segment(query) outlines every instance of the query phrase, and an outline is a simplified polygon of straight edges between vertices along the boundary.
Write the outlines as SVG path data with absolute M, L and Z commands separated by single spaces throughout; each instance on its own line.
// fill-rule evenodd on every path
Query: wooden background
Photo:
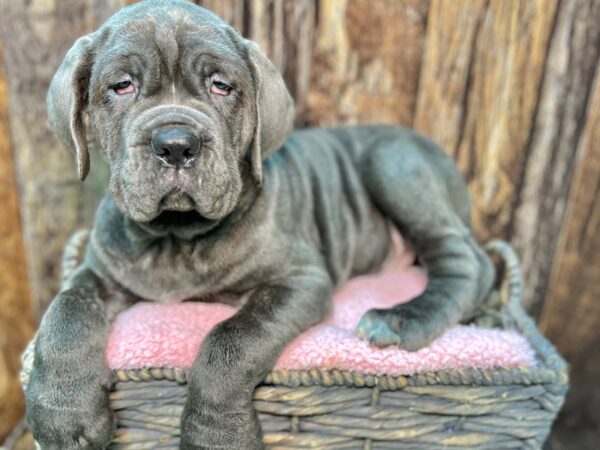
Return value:
M 224 17 L 244 34 L 257 41 L 282 72 L 298 106 L 297 127 L 380 122 L 412 126 L 438 141 L 455 159 L 468 180 L 475 205 L 474 226 L 479 238 L 500 237 L 511 241 L 522 257 L 527 288 L 525 302 L 543 330 L 572 364 L 575 387 L 567 411 L 573 417 L 600 425 L 592 393 L 600 376 L 600 71 L 600 0 L 207 0 L 199 2 Z M 78 182 L 73 160 L 47 129 L 44 100 L 50 77 L 75 38 L 92 30 L 127 0 L 31 0 L 24 2 L 0 0 L 0 273 L 0 442 L 22 414 L 22 404 L 17 385 L 18 355 L 57 288 L 60 253 L 66 238 L 75 229 L 90 225 L 95 204 L 102 193 L 107 170 L 96 155 L 91 176 L 83 185 Z

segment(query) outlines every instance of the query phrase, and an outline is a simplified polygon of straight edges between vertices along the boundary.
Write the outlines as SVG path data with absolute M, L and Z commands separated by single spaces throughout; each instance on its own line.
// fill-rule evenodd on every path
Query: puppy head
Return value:
M 243 38 L 220 18 L 206 10 L 185 1 L 155 1 L 149 0 L 125 8 L 113 16 L 97 31 L 78 40 L 67 54 L 51 83 L 47 99 L 49 121 L 54 132 L 76 153 L 80 178 L 84 179 L 89 171 L 88 138 L 84 119 L 86 114 L 111 168 L 110 190 L 120 210 L 133 221 L 164 226 L 160 219 L 178 211 L 209 222 L 219 221 L 234 210 L 239 201 L 247 173 L 259 185 L 262 180 L 262 160 L 280 146 L 292 127 L 294 114 L 293 102 L 280 75 L 255 44 Z

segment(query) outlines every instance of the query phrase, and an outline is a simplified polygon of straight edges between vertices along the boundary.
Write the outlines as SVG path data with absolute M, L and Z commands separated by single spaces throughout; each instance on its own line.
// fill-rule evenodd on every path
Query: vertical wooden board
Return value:
M 301 1 L 284 3 L 284 29 L 286 58 L 283 72 L 284 80 L 296 102 L 296 126 L 306 126 L 307 120 L 307 99 L 311 88 L 310 84 L 312 69 L 312 59 L 314 39 L 316 31 L 316 0 L 303 0 Z
M 248 20 L 245 28 L 240 30 L 244 35 L 257 43 L 282 74 L 288 88 L 295 101 L 296 109 L 296 126 L 305 126 L 306 100 L 309 85 L 311 68 L 311 60 L 316 21 L 316 0 L 298 0 L 293 2 L 280 0 L 257 0 L 249 3 L 246 13 Z
M 244 26 L 246 9 L 245 9 L 244 0 L 200 0 L 194 2 L 212 11 L 221 17 L 238 30 L 242 30 Z
M 536 102 L 557 4 L 557 0 L 491 0 L 463 1 L 437 0 L 430 5 L 428 29 L 414 126 L 441 143 L 455 159 L 468 180 L 474 204 L 473 223 L 475 231 L 480 238 L 508 237 L 514 201 L 521 180 L 530 130 L 536 110 Z
M 577 152 L 578 162 L 568 199 L 568 205 L 561 231 L 561 238 L 555 253 L 550 280 L 540 320 L 540 328 L 558 348 L 571 364 L 571 388 L 565 404 L 554 430 L 553 437 L 557 442 L 556 448 L 596 448 L 600 434 L 600 364 L 600 253 L 600 164 L 600 69 L 597 65 L 595 85 L 588 109 L 588 116 Z
M 306 120 L 309 125 L 331 125 L 343 123 L 390 123 L 410 125 L 413 119 L 425 31 L 428 2 L 419 0 L 340 0 L 318 2 L 318 18 L 313 55 L 311 76 L 307 102 Z
M 471 81 L 471 66 L 474 60 L 477 41 L 487 9 L 487 2 L 483 0 L 460 0 L 454 1 L 432 0 L 428 15 L 427 30 L 414 123 L 415 128 L 433 139 L 451 154 L 455 155 L 461 132 L 463 129 L 467 103 Z
M 105 172 L 93 166 L 90 178 L 82 186 L 77 177 L 73 158 L 51 133 L 46 121 L 45 98 L 50 79 L 68 49 L 78 37 L 92 31 L 104 17 L 120 4 L 115 0 L 78 2 L 74 0 L 33 0 L 29 2 L 0 2 L 0 37 L 4 38 L 6 68 L 8 79 L 11 116 L 11 127 L 20 193 L 21 205 L 34 309 L 39 317 L 58 289 L 59 277 L 59 263 L 64 243 L 75 229 L 90 225 L 97 202 L 103 191 L 104 182 Z
M 14 169 L 9 122 L 8 99 L 8 90 L 2 55 L 2 45 L 0 41 L 0 213 L 2 217 L 0 221 L 0 396 L 0 442 L 2 442 L 24 412 L 24 403 L 18 379 L 20 364 L 20 355 L 26 344 L 33 334 L 33 320 L 28 283 L 27 269 L 18 202 L 18 195 Z
M 563 221 L 573 174 L 577 164 L 587 164 L 586 156 L 579 155 L 582 146 L 578 146 L 592 94 L 593 83 L 600 55 L 600 2 L 593 0 L 575 0 L 567 2 L 561 2 L 549 47 L 537 112 L 532 128 L 522 180 L 513 205 L 513 222 L 510 232 L 512 241 L 521 257 L 526 282 L 525 301 L 536 316 L 541 309 L 548 285 L 555 250 Z
M 597 381 L 600 376 L 600 367 L 597 362 L 600 357 L 600 100 L 600 68 L 597 68 L 594 91 L 588 109 L 589 113 L 579 145 L 578 154 L 579 163 L 574 176 L 573 186 L 569 195 L 567 212 L 553 266 L 551 279 L 540 321 L 540 327 L 567 358 L 576 370 L 582 371 Z

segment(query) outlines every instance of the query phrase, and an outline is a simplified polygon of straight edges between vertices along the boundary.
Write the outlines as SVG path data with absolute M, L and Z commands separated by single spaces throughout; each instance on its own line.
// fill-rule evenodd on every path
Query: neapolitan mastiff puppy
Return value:
M 52 303 L 41 324 L 35 348 L 35 361 L 27 392 L 27 421 L 42 449 L 101 449 L 110 442 L 115 426 L 108 399 L 112 375 L 103 357 L 111 320 L 117 312 L 139 300 L 167 302 L 210 298 L 216 294 L 239 298 L 239 312 L 213 329 L 203 344 L 189 376 L 189 395 L 181 420 L 181 448 L 262 449 L 261 430 L 251 403 L 252 391 L 273 366 L 283 347 L 302 331 L 325 318 L 333 290 L 349 277 L 378 270 L 390 249 L 389 225 L 397 227 L 414 245 L 430 276 L 426 291 L 412 302 L 387 310 L 370 310 L 362 319 L 357 333 L 377 346 L 395 345 L 413 351 L 427 344 L 449 326 L 469 317 L 487 294 L 493 279 L 493 267 L 474 239 L 469 227 L 470 206 L 465 183 L 448 157 L 431 142 L 413 132 L 399 128 L 379 126 L 297 131 L 290 134 L 294 115 L 293 103 L 279 74 L 255 44 L 243 38 L 217 16 L 188 2 L 151 0 L 122 9 L 95 32 L 79 39 L 68 53 L 53 80 L 47 97 L 51 128 L 76 152 L 80 177 L 85 178 L 89 168 L 87 127 L 93 132 L 111 168 L 110 189 L 99 208 L 85 260 Z

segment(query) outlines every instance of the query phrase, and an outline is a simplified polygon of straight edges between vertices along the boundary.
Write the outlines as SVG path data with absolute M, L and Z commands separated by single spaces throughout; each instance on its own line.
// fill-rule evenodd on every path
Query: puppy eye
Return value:
M 130 80 L 126 80 L 118 83 L 113 86 L 112 87 L 116 94 L 120 95 L 124 95 L 128 94 L 133 93 L 135 92 L 135 88 L 133 84 Z
M 232 86 L 229 85 L 225 83 L 215 80 L 213 80 L 210 90 L 210 92 L 219 95 L 224 96 L 228 96 L 231 92 L 233 90 Z

